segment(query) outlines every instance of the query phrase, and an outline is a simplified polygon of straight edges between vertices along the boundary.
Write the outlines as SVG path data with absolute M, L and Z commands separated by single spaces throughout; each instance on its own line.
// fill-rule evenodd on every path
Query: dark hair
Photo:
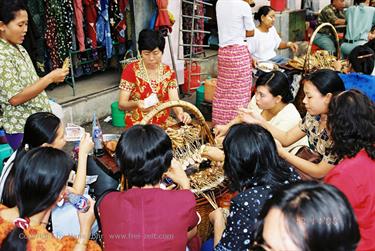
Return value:
M 147 50 L 151 51 L 157 48 L 164 52 L 165 44 L 165 39 L 161 32 L 148 29 L 144 29 L 139 33 L 138 42 L 139 51 L 142 52 L 143 50 Z
M 16 14 L 17 12 L 22 10 L 27 11 L 27 7 L 26 6 L 22 0 L 0 0 L 0 21 L 4 23 L 5 24 L 7 24 L 16 18 Z
M 282 213 L 285 219 L 286 230 L 294 243 L 300 250 L 321 251 L 354 251 L 360 239 L 360 234 L 358 225 L 351 206 L 344 194 L 334 187 L 330 185 L 311 181 L 286 185 L 283 189 L 276 190 L 271 199 L 266 202 L 262 210 L 261 215 L 262 220 L 258 229 L 256 238 L 257 242 L 261 242 L 263 229 L 264 219 L 271 208 L 278 208 Z
M 375 105 L 368 97 L 357 90 L 350 90 L 345 92 L 344 92 L 337 96 L 330 102 L 328 116 L 328 126 L 330 129 L 333 142 L 333 148 L 332 150 L 340 159 L 346 156 L 350 158 L 355 156 L 360 150 L 365 149 L 368 155 L 374 160 L 375 158 Z
M 375 54 L 373 50 L 370 47 L 366 46 L 357 46 L 350 53 L 348 58 L 353 70 L 356 72 L 363 73 L 369 75 L 371 75 L 373 71 L 374 67 L 375 59 Z
M 270 11 L 274 9 L 269 6 L 263 6 L 258 9 L 258 10 L 259 11 L 254 14 L 254 19 L 259 21 L 260 23 L 261 21 L 261 17 L 263 16 L 267 16 Z
M 162 176 L 168 169 L 170 167 L 173 156 L 172 149 L 172 143 L 168 135 L 164 131 L 163 129 L 155 125 L 135 125 L 124 132 L 121 136 L 118 144 L 116 148 L 116 157 L 121 171 L 127 179 L 130 187 L 133 186 L 142 187 L 149 184 L 154 185 L 161 181 Z
M 366 2 L 366 0 L 354 0 L 354 5 L 358 5 L 362 3 Z
M 325 95 L 332 92 L 333 96 L 334 96 L 345 90 L 345 87 L 343 82 L 339 76 L 338 73 L 332 70 L 326 69 L 320 69 L 304 77 L 303 82 L 310 81 L 319 91 L 322 95 Z
M 366 46 L 373 50 L 374 52 L 375 50 L 375 39 L 373 39 L 369 41 L 365 44 L 363 45 Z M 375 24 L 372 28 L 372 31 L 375 31 Z
M 282 97 L 282 102 L 288 104 L 286 103 L 290 103 L 293 99 L 293 95 L 290 89 L 289 82 L 285 74 L 279 71 L 273 71 L 268 73 L 267 73 L 259 77 L 256 82 L 256 87 L 264 85 L 267 86 L 271 94 L 275 97 L 279 95 Z
M 51 147 L 39 147 L 23 153 L 17 167 L 14 186 L 16 197 L 16 204 L 19 211 L 19 217 L 22 218 L 30 217 L 51 207 L 57 200 L 68 179 L 70 171 L 73 166 L 73 162 L 65 152 Z M 21 228 L 15 227 L 7 236 L 2 245 L 1 250 L 26 250 L 27 239 L 21 237 L 23 232 Z
M 255 182 L 261 185 L 267 185 L 274 186 L 281 185 L 291 175 L 287 171 L 287 164 L 278 156 L 276 146 L 272 135 L 265 129 L 259 125 L 242 123 L 231 126 L 230 129 L 223 142 L 223 148 L 225 156 L 224 165 L 224 172 L 229 181 L 229 186 L 232 191 L 242 191 L 249 188 Z
M 53 114 L 48 112 L 38 112 L 29 116 L 26 121 L 24 128 L 24 135 L 22 143 L 17 152 L 13 166 L 7 177 L 5 182 L 2 197 L 2 203 L 8 207 L 12 207 L 15 206 L 15 192 L 13 188 L 14 179 L 17 166 L 16 163 L 26 144 L 27 144 L 30 149 L 41 146 L 42 144 L 47 143 L 51 144 L 55 140 L 57 132 L 61 124 L 61 120 Z

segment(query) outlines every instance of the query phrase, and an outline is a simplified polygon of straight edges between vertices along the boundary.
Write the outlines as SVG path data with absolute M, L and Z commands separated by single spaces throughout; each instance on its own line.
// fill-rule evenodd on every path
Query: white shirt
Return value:
M 298 111 L 295 106 L 291 103 L 289 103 L 270 120 L 268 122 L 272 125 L 276 127 L 278 129 L 286 132 L 288 131 L 297 125 L 298 125 L 301 119 L 300 115 Z M 288 151 L 297 146 L 301 146 L 303 145 L 308 146 L 308 143 L 307 136 L 304 136 L 303 138 L 291 145 L 283 148 Z M 254 95 L 248 106 L 248 108 L 253 110 L 260 114 L 263 110 L 258 107 L 256 103 L 256 99 Z M 292 152 L 294 153 L 299 149 L 296 149 Z
M 255 29 L 254 21 L 253 21 L 251 8 L 250 8 L 249 4 L 241 0 L 218 0 L 216 7 L 216 12 L 218 28 L 219 42 L 219 47 L 224 47 L 230 45 L 246 45 L 245 38 L 246 40 L 246 31 L 250 31 Z
M 257 27 L 254 31 L 254 36 L 247 39 L 250 53 L 251 53 L 252 57 L 253 57 L 259 61 L 265 61 L 269 60 L 277 55 L 275 50 L 279 47 L 281 41 L 282 41 L 276 30 L 274 26 L 270 28 L 268 32 L 264 32 L 260 31 Z

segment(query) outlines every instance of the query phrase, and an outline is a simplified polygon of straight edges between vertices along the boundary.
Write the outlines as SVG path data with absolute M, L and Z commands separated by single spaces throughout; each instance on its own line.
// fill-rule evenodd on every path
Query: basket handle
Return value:
M 337 49 L 337 58 L 339 59 L 341 56 L 341 52 L 339 42 L 339 38 L 336 30 L 334 26 L 330 23 L 323 23 L 317 27 L 313 33 L 310 39 L 305 58 L 304 67 L 303 65 L 304 73 L 306 74 L 310 67 L 309 64 L 309 59 L 311 52 L 312 45 L 316 35 L 321 28 L 326 27 L 326 26 L 330 28 L 332 32 L 335 37 Z
M 169 101 L 161 104 L 156 107 L 152 110 L 145 116 L 143 118 L 139 124 L 144 125 L 150 122 L 153 117 L 160 112 L 166 109 L 174 107 L 182 107 L 187 110 L 193 113 L 197 119 L 199 123 L 204 129 L 208 138 L 210 144 L 214 145 L 214 139 L 208 126 L 206 122 L 205 121 L 204 117 L 197 107 L 190 103 L 185 101 L 179 100 L 175 101 Z

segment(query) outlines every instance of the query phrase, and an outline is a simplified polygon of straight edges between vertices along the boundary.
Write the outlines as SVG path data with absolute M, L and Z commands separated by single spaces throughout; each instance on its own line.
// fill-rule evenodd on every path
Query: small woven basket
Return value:
M 118 62 L 122 65 L 121 66 L 123 70 L 126 66 L 127 65 L 131 63 L 141 59 L 140 55 L 141 54 L 137 53 L 137 56 L 133 56 L 133 50 L 129 49 L 130 50 L 127 50 L 124 56 L 124 59 Z
M 335 38 L 336 49 L 337 53 L 337 58 L 339 59 L 341 55 L 341 52 L 339 43 L 339 39 L 338 34 L 335 28 L 332 24 L 328 23 L 323 23 L 317 27 L 313 33 L 310 39 L 306 54 L 304 64 L 303 70 L 304 74 L 307 74 L 313 70 L 310 65 L 309 63 L 310 61 L 311 51 L 314 39 L 321 28 L 325 27 L 329 27 L 331 31 Z

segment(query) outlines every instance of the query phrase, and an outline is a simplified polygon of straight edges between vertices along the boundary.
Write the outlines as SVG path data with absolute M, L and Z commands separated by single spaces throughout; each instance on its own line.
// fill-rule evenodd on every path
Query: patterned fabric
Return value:
M 50 111 L 50 107 L 47 94 L 44 91 L 34 98 L 22 104 L 15 106 L 9 105 L 9 100 L 28 86 L 40 79 L 36 73 L 30 58 L 25 49 L 19 45 L 17 47 L 13 46 L 1 39 L 0 40 L 0 104 L 4 110 L 3 117 L 3 127 L 8 134 L 23 133 L 24 125 L 27 119 L 31 114 L 42 111 Z
M 119 88 L 130 93 L 129 101 L 134 101 L 143 100 L 153 93 L 157 94 L 159 102 L 163 103 L 169 101 L 169 97 L 168 90 L 171 89 L 177 88 L 176 73 L 167 66 L 161 63 L 159 68 L 158 81 L 154 82 L 150 81 L 142 60 L 138 60 L 126 66 L 122 73 L 122 76 Z M 125 119 L 127 129 L 128 128 L 140 122 L 143 118 L 145 114 L 138 108 L 132 111 L 126 112 Z M 155 115 L 151 122 L 153 124 L 164 124 L 169 116 L 170 113 L 169 108 Z
M 83 24 L 83 11 L 82 0 L 74 0 L 74 6 L 75 24 L 76 35 L 80 51 L 84 51 L 85 49 L 84 35 Z
M 311 149 L 316 151 L 323 156 L 323 160 L 329 164 L 334 165 L 338 163 L 339 159 L 334 154 L 330 153 L 330 149 L 332 145 L 332 141 L 329 137 L 327 129 L 319 130 L 320 116 L 313 116 L 307 113 L 300 123 L 299 126 L 302 131 L 306 133 L 309 143 Z
M 248 250 L 255 237 L 255 232 L 260 212 L 265 202 L 272 197 L 271 191 L 276 188 L 268 185 L 261 185 L 255 182 L 253 182 L 250 188 L 245 191 L 240 193 L 231 200 L 230 213 L 227 219 L 227 224 L 219 243 L 214 250 L 217 251 L 229 250 L 244 251 Z M 293 168 L 289 167 L 290 178 L 281 183 L 286 184 L 300 180 L 300 178 Z
M 65 236 L 61 239 L 55 238 L 51 233 L 47 231 L 45 227 L 41 225 L 37 225 L 39 226 L 30 227 L 24 231 L 24 237 L 28 239 L 27 244 L 26 251 L 48 251 L 52 250 L 59 251 L 64 251 L 73 250 L 75 245 L 78 240 L 71 236 Z M 15 227 L 13 223 L 6 220 L 0 217 L 0 247 L 7 236 Z M 91 251 L 101 250 L 99 245 L 93 241 L 89 241 L 87 248 L 87 250 L 93 250 Z M 0 204 L 0 211 L 8 208 Z
M 327 22 L 333 24 L 331 25 L 335 25 L 335 21 L 338 19 L 345 19 L 345 16 L 343 12 L 344 11 L 338 10 L 331 4 L 322 9 L 318 16 L 318 25 L 322 24 Z M 325 27 L 319 30 L 320 33 L 331 34 L 332 34 L 330 29 L 329 27 Z
M 214 93 L 212 120 L 216 124 L 226 124 L 236 116 L 238 108 L 246 108 L 250 100 L 251 95 L 252 77 L 252 70 L 250 54 L 246 45 L 234 45 L 232 46 L 227 46 L 219 49 L 218 58 L 218 79 L 215 94 Z
M 98 17 L 96 25 L 97 35 L 97 39 L 100 44 L 104 47 L 106 48 L 106 54 L 107 58 L 111 58 L 112 56 L 112 47 L 113 49 L 111 34 L 109 19 L 109 11 L 108 13 L 109 5 L 109 1 L 107 0 L 102 0 L 98 1 Z
M 51 61 L 51 65 L 52 69 L 55 69 L 61 67 L 65 58 L 69 56 L 69 51 L 72 46 L 73 22 L 73 0 L 45 0 L 46 8 L 46 18 L 47 22 L 46 39 L 47 46 L 49 50 Z
M 87 23 L 86 25 L 87 35 L 87 36 L 89 40 L 89 44 L 92 48 L 96 48 L 97 46 L 96 27 L 97 13 L 96 8 L 97 0 L 83 0 L 84 7 L 85 13 L 85 19 Z

